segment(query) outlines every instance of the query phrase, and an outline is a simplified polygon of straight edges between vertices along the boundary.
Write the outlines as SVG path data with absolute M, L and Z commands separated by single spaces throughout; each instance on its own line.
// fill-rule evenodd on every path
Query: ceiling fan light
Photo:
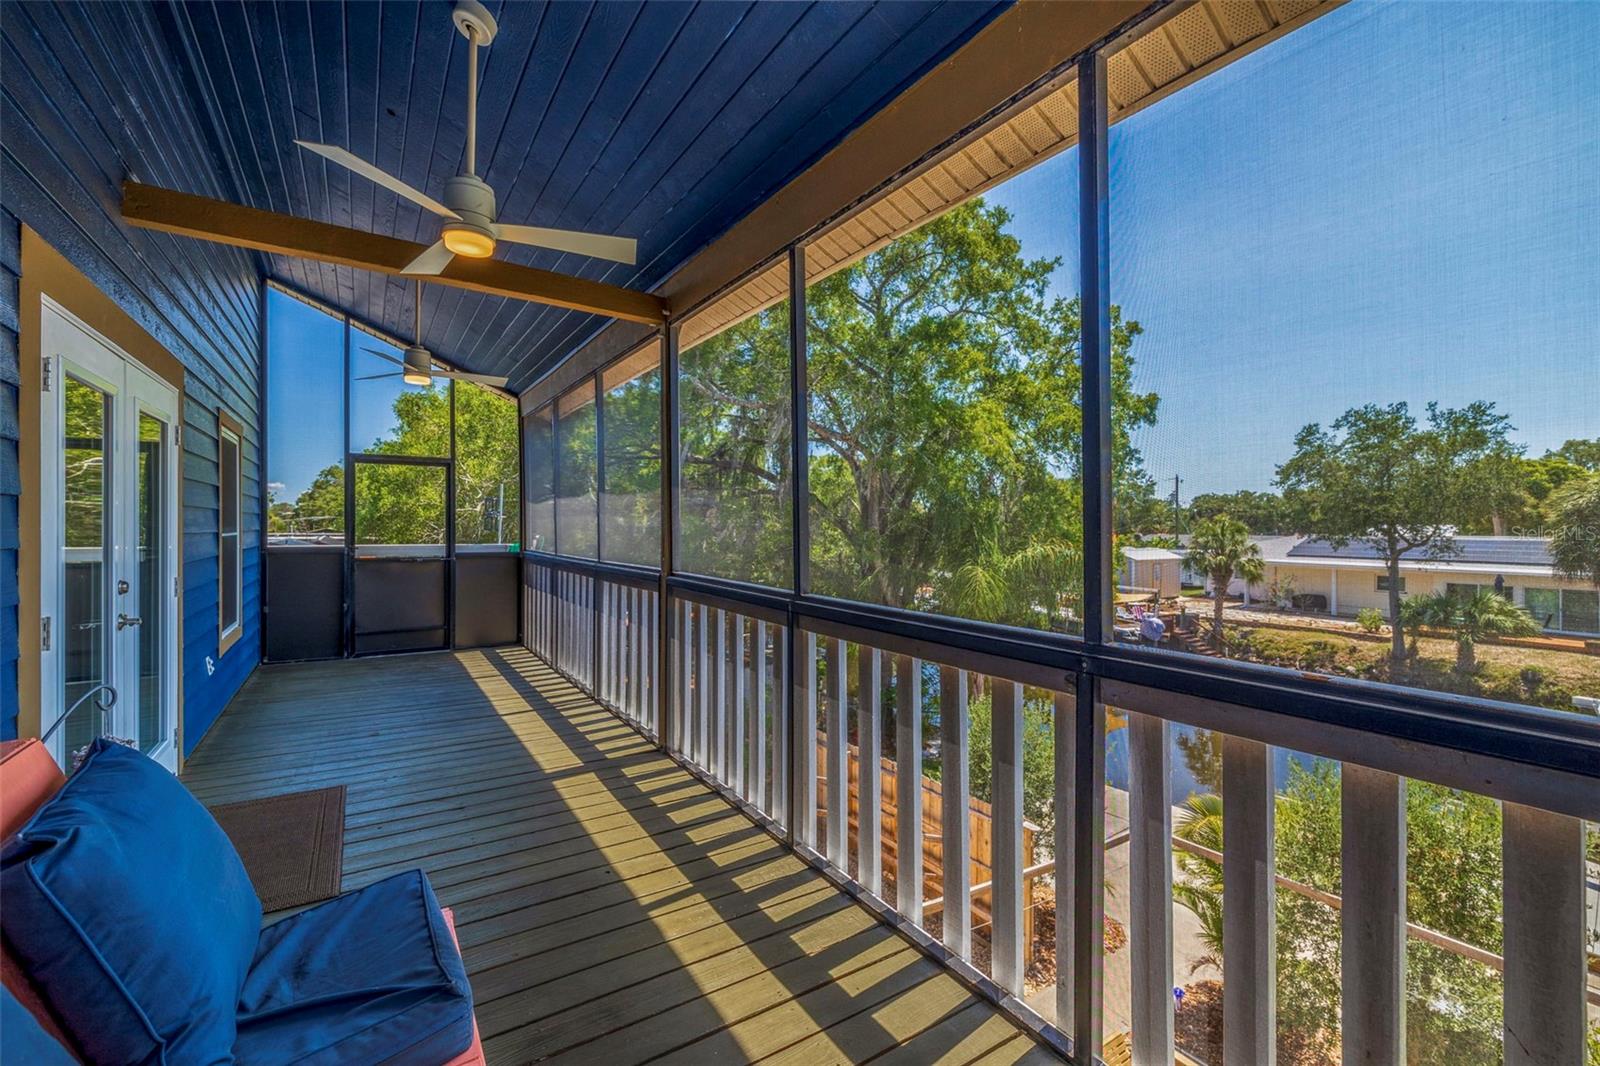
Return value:
M 493 254 L 496 242 L 493 234 L 477 227 L 458 224 L 449 224 L 442 228 L 441 239 L 446 248 L 454 254 L 471 258 L 486 258 Z
M 430 386 L 432 382 L 431 367 L 431 355 L 427 350 L 419 345 L 413 345 L 406 348 L 404 353 L 402 379 L 407 385 Z

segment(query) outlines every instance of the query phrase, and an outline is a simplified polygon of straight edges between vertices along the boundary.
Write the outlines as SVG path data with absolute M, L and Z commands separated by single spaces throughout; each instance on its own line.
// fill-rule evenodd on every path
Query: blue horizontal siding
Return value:
M 17 737 L 19 633 L 19 508 L 20 486 L 18 409 L 20 401 L 20 375 L 17 328 L 17 298 L 20 269 L 20 228 L 17 219 L 7 210 L 0 209 L 0 411 L 0 493 L 0 741 Z
M 220 198 L 239 199 L 237 177 L 224 163 L 215 128 L 181 62 L 175 62 L 156 7 L 149 5 L 34 5 L 0 4 L 0 118 L 7 142 L 0 163 L 0 497 L 0 732 L 14 736 L 18 712 L 18 554 L 19 546 L 17 417 L 20 381 L 16 335 L 20 226 L 30 226 L 184 365 L 186 373 L 180 477 L 183 646 L 180 651 L 185 751 L 192 751 L 259 659 L 260 443 L 260 287 L 265 265 L 255 254 L 126 227 L 120 220 L 120 183 L 125 177 Z M 218 656 L 218 522 L 217 413 L 223 409 L 243 427 L 242 465 L 244 571 L 243 636 L 226 655 Z

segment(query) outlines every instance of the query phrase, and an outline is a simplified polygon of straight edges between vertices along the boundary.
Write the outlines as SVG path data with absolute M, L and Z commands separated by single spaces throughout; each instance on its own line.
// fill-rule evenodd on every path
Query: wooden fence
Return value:
M 943 896 L 943 838 L 941 782 L 923 775 L 921 781 L 924 898 L 935 901 Z M 969 885 L 992 884 L 993 814 L 990 803 L 974 797 L 969 798 Z M 880 758 L 880 791 L 882 866 L 886 882 L 891 882 L 898 872 L 897 791 L 896 761 L 891 758 Z M 847 792 L 850 840 L 859 840 L 859 758 L 857 746 L 851 744 L 848 753 L 849 781 Z M 819 826 L 826 826 L 826 738 L 819 734 L 817 761 L 818 814 Z M 1034 952 L 1034 910 L 1031 879 L 1024 883 L 1024 940 L 1026 961 L 1032 962 Z M 988 891 L 980 891 L 972 896 L 972 927 L 986 937 L 991 919 Z M 1035 865 L 1038 826 L 1024 821 L 1022 847 L 1024 869 Z M 937 904 L 924 912 L 937 913 L 943 908 Z M 818 839 L 825 839 L 825 833 L 819 830 Z M 886 886 L 886 898 L 894 895 Z M 915 921 L 920 916 L 907 915 Z

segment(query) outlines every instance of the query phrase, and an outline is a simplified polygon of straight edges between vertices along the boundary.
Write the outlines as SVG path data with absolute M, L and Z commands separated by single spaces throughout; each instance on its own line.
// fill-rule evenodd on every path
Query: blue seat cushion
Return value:
M 254 888 L 232 844 L 205 808 L 168 771 L 135 750 L 98 740 L 82 766 L 8 843 L 0 857 L 0 923 L 6 940 L 74 1042 L 91 1062 L 216 1064 L 229 1063 L 235 1038 L 235 1007 L 257 943 L 262 913 Z
M 472 1039 L 472 996 L 463 965 L 426 876 L 419 870 L 396 875 L 279 921 L 262 931 L 257 952 L 240 1000 L 235 1058 L 243 1066 L 290 1063 L 444 1063 L 467 1049 Z
M 41 1025 L 29 1010 L 4 986 L 0 984 L 0 1066 L 74 1066 L 75 1060 Z

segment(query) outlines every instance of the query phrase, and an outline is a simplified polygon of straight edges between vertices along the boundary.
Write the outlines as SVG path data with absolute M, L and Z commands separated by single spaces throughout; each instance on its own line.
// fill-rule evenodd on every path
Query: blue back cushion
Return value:
M 84 1053 L 94 1062 L 211 1064 L 231 1062 L 237 1001 L 257 944 L 262 909 L 234 846 L 202 805 L 168 772 L 135 750 L 97 740 L 86 762 L 10 842 L 0 857 L 0 925 L 11 947 Z

